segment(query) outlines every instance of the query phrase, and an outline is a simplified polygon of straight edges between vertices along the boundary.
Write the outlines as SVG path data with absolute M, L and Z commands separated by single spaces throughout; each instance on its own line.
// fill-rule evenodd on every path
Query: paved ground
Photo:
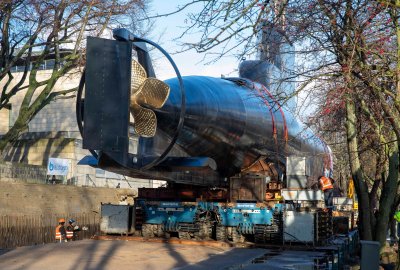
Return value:
M 0 253 L 0 270 L 50 270 L 54 269 L 61 270 L 111 270 L 115 269 L 120 270 L 130 269 L 141 270 L 157 270 L 161 269 L 192 270 L 206 269 L 229 270 L 244 269 L 248 270 L 263 269 L 275 270 L 284 269 L 313 269 L 313 262 L 315 258 L 320 257 L 322 253 L 310 252 L 301 252 L 287 251 L 279 252 L 272 250 L 255 248 L 251 249 L 246 248 L 214 247 L 159 243 L 128 241 L 83 240 L 74 242 L 48 244 L 39 246 L 23 247 Z
M 0 255 L 0 269 L 5 270 L 50 270 L 55 269 L 60 270 L 99 269 L 149 269 L 184 269 L 189 266 L 200 262 L 209 260 L 216 256 L 233 252 L 239 256 L 256 255 L 263 250 L 251 250 L 239 249 L 235 251 L 231 248 L 223 248 L 199 246 L 174 245 L 161 243 L 148 243 L 129 241 L 111 241 L 89 240 L 83 240 L 74 242 L 48 244 L 44 245 L 18 248 L 7 252 Z

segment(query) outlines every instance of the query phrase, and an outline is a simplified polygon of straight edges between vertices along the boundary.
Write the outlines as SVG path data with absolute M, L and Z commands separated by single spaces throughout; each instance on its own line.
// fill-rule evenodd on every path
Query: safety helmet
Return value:
M 63 218 L 61 218 L 61 220 L 60 218 L 58 222 L 61 223 L 65 223 L 65 219 Z
M 71 219 L 70 218 L 69 223 L 73 223 L 77 221 L 73 220 L 75 219 Z

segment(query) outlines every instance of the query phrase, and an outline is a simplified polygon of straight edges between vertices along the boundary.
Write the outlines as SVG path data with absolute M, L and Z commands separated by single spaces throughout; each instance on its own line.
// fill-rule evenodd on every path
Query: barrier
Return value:
M 61 214 L 18 216 L 4 215 L 0 217 L 0 249 L 7 249 L 22 246 L 35 245 L 54 242 L 55 236 L 55 227 L 57 226 L 59 218 L 64 218 L 68 221 L 69 217 L 77 220 L 79 226 L 84 226 L 88 227 L 88 231 L 80 231 L 78 234 L 78 240 L 83 239 L 90 238 L 99 233 L 99 225 L 100 215 L 93 213 L 82 213 L 80 214 Z

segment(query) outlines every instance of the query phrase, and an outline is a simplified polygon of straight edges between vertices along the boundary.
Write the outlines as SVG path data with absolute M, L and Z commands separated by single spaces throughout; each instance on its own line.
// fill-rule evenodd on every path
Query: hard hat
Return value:
M 64 218 L 60 218 L 62 219 L 59 219 L 59 223 L 65 223 L 65 219 Z
M 70 219 L 69 222 L 70 223 L 74 223 L 76 221 L 74 219 Z

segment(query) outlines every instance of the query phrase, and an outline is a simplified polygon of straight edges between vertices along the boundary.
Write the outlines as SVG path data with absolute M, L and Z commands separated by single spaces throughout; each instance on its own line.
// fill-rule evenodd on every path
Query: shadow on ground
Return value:
M 0 249 L 0 256 L 6 253 L 11 251 L 13 249 Z
M 139 270 L 178 269 L 188 266 L 197 265 L 199 261 L 214 262 L 210 259 L 230 250 L 227 248 L 220 248 L 199 246 L 174 245 L 163 243 L 151 243 L 128 241 L 83 240 L 74 242 L 62 243 L 56 243 L 34 246 L 17 248 L 4 253 L 0 257 L 0 269 L 15 270 L 43 270 L 47 269 L 70 270 L 98 270 L 131 269 Z M 194 269 L 205 269 L 203 267 Z

